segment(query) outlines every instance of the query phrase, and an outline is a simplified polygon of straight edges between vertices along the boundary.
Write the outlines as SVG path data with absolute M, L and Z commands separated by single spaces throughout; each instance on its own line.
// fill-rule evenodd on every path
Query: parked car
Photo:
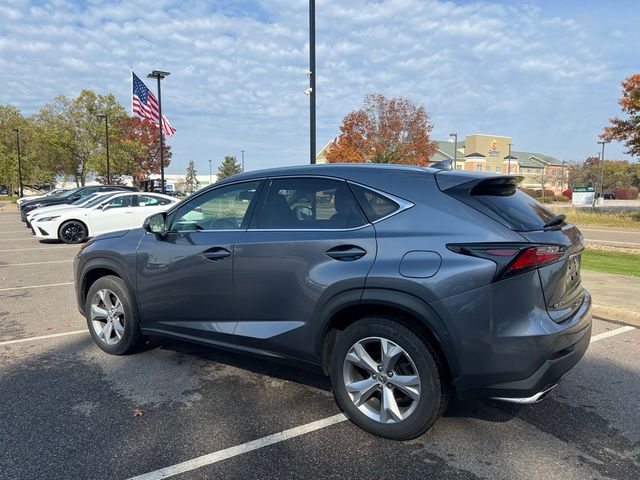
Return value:
M 461 399 L 491 397 L 520 404 L 534 403 L 545 397 L 585 353 L 591 338 L 591 298 L 580 282 L 580 257 L 585 245 L 578 229 L 515 187 L 522 178 L 508 175 L 381 165 L 320 165 L 243 173 L 200 190 L 167 211 L 149 217 L 142 228 L 100 236 L 84 245 L 75 260 L 76 299 L 95 343 L 106 352 L 117 355 L 131 353 L 150 335 L 163 335 L 293 363 L 317 366 L 331 378 L 336 402 L 349 419 L 371 433 L 395 439 L 413 438 L 428 430 L 444 409 L 451 394 Z
M 7 196 L 5 195 L 10 195 L 11 192 L 10 191 L 9 187 L 8 187 L 4 185 L 0 185 L 0 195 Z
M 38 195 L 33 195 L 27 196 L 20 198 L 16 201 L 18 208 L 21 208 L 22 204 L 29 201 L 36 200 L 44 198 L 53 198 L 61 196 L 67 190 L 63 189 L 54 189 L 44 194 Z
M 41 198 L 25 202 L 20 206 L 21 218 L 22 222 L 26 222 L 26 215 L 33 210 L 41 207 L 53 205 L 69 204 L 77 200 L 84 198 L 93 193 L 99 192 L 116 191 L 130 191 L 135 190 L 130 187 L 109 185 L 100 185 L 98 186 L 93 186 L 77 188 L 72 190 L 68 190 L 59 196 L 48 198 Z
M 57 204 L 38 208 L 26 214 L 26 224 L 31 227 L 32 220 L 49 215 L 53 212 L 57 212 L 63 210 L 81 207 L 86 205 L 93 204 L 96 199 L 104 199 L 111 195 L 119 192 L 117 190 L 112 192 L 95 192 L 83 198 L 81 198 L 69 204 Z
M 32 223 L 34 235 L 43 239 L 58 239 L 65 243 L 81 243 L 94 236 L 115 231 L 124 230 L 140 227 L 148 216 L 166 210 L 178 201 L 173 198 L 162 194 L 125 192 L 110 195 L 105 199 L 100 197 L 81 207 L 66 209 L 37 217 Z

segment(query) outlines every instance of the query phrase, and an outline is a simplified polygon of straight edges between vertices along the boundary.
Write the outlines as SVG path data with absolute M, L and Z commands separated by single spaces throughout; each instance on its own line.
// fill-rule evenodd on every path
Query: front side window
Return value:
M 366 221 L 348 186 L 344 181 L 320 178 L 288 178 L 272 180 L 262 211 L 258 227 L 264 229 L 341 229 L 352 228 L 364 225 Z
M 106 209 L 123 208 L 132 207 L 132 197 L 133 196 L 129 195 L 118 197 L 113 199 L 107 203 Z
M 245 228 L 248 221 L 247 214 L 252 201 L 255 201 L 255 195 L 260 182 L 255 181 L 221 187 L 200 195 L 181 206 L 177 211 L 173 220 L 171 230 L 176 231 L 219 230 L 234 230 Z

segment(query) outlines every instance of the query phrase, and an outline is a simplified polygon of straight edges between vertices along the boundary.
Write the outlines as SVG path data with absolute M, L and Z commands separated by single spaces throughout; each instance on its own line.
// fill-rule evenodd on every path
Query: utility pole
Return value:
M 508 145 L 508 175 L 510 175 L 510 171 L 511 157 L 511 149 L 512 145 L 510 142 Z
M 241 164 L 242 172 L 246 171 L 245 170 L 244 156 L 245 150 L 241 150 Z
M 603 141 L 598 141 L 597 143 L 602 145 L 601 159 L 601 163 L 600 168 L 601 166 L 600 183 L 600 198 L 603 205 L 604 205 L 604 194 L 603 190 L 604 174 L 605 152 L 605 144 L 609 142 Z
M 105 137 L 106 144 L 105 142 L 106 150 L 106 184 L 109 185 L 111 184 L 110 177 L 110 163 L 109 142 L 109 138 L 108 119 L 107 114 L 98 114 L 97 117 L 99 119 L 104 119 L 105 125 Z
M 454 171 L 457 167 L 457 145 L 458 137 L 457 133 L 451 133 L 450 136 L 451 138 L 453 135 L 454 139 L 454 152 L 453 169 Z
M 213 160 L 209 159 L 210 171 L 210 185 L 212 182 L 212 161 Z
M 20 139 L 20 135 L 19 128 L 15 128 L 14 131 L 16 132 L 17 150 L 18 166 L 19 188 L 19 197 L 23 197 L 24 195 L 22 178 L 21 159 Z
M 151 78 L 156 78 L 157 80 L 158 103 L 159 117 L 160 153 L 160 161 L 161 183 L 161 193 L 166 194 L 164 172 L 163 147 L 163 121 L 162 110 L 161 87 L 161 79 L 162 79 L 171 74 L 168 72 L 154 70 L 146 77 Z
M 316 164 L 316 72 L 315 43 L 315 0 L 309 0 L 309 72 L 310 119 L 310 164 Z

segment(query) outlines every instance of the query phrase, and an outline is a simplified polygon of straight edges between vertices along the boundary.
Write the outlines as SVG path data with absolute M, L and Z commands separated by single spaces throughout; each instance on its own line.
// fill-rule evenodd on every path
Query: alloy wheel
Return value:
M 78 223 L 73 222 L 67 224 L 62 228 L 61 233 L 62 240 L 68 243 L 76 243 L 83 239 L 85 235 L 85 230 L 83 226 Z
M 345 388 L 353 404 L 365 415 L 375 421 L 385 424 L 396 424 L 408 418 L 416 409 L 420 399 L 421 387 L 419 375 L 415 364 L 407 352 L 394 342 L 382 337 L 369 337 L 358 341 L 349 350 L 343 363 L 343 379 Z
M 99 340 L 107 345 L 114 345 L 121 341 L 124 334 L 125 326 L 125 316 L 123 304 L 114 292 L 108 289 L 101 289 L 96 292 L 91 302 L 91 323 L 95 333 Z

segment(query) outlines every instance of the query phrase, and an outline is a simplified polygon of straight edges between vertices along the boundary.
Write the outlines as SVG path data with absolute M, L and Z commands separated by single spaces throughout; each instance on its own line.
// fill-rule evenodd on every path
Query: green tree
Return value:
M 218 168 L 217 180 L 219 181 L 227 178 L 242 172 L 242 167 L 238 162 L 236 156 L 225 156 L 224 159 Z
M 190 160 L 187 167 L 187 171 L 185 177 L 185 182 L 184 189 L 187 194 L 190 194 L 198 190 L 199 186 L 196 172 L 194 160 Z
M 57 173 L 73 178 L 78 186 L 84 186 L 87 175 L 92 171 L 104 176 L 106 170 L 106 154 L 104 146 L 104 122 L 97 118 L 97 114 L 106 114 L 110 122 L 110 136 L 117 137 L 124 134 L 119 128 L 120 121 L 127 116 L 125 109 L 118 103 L 113 95 L 99 95 L 90 90 L 82 90 L 78 97 L 73 99 L 59 95 L 52 104 L 44 106 L 35 119 L 42 133 L 38 144 L 43 156 L 42 161 L 55 169 Z M 120 152 L 116 149 L 111 157 L 115 175 L 119 175 L 118 166 L 128 162 L 119 158 Z

